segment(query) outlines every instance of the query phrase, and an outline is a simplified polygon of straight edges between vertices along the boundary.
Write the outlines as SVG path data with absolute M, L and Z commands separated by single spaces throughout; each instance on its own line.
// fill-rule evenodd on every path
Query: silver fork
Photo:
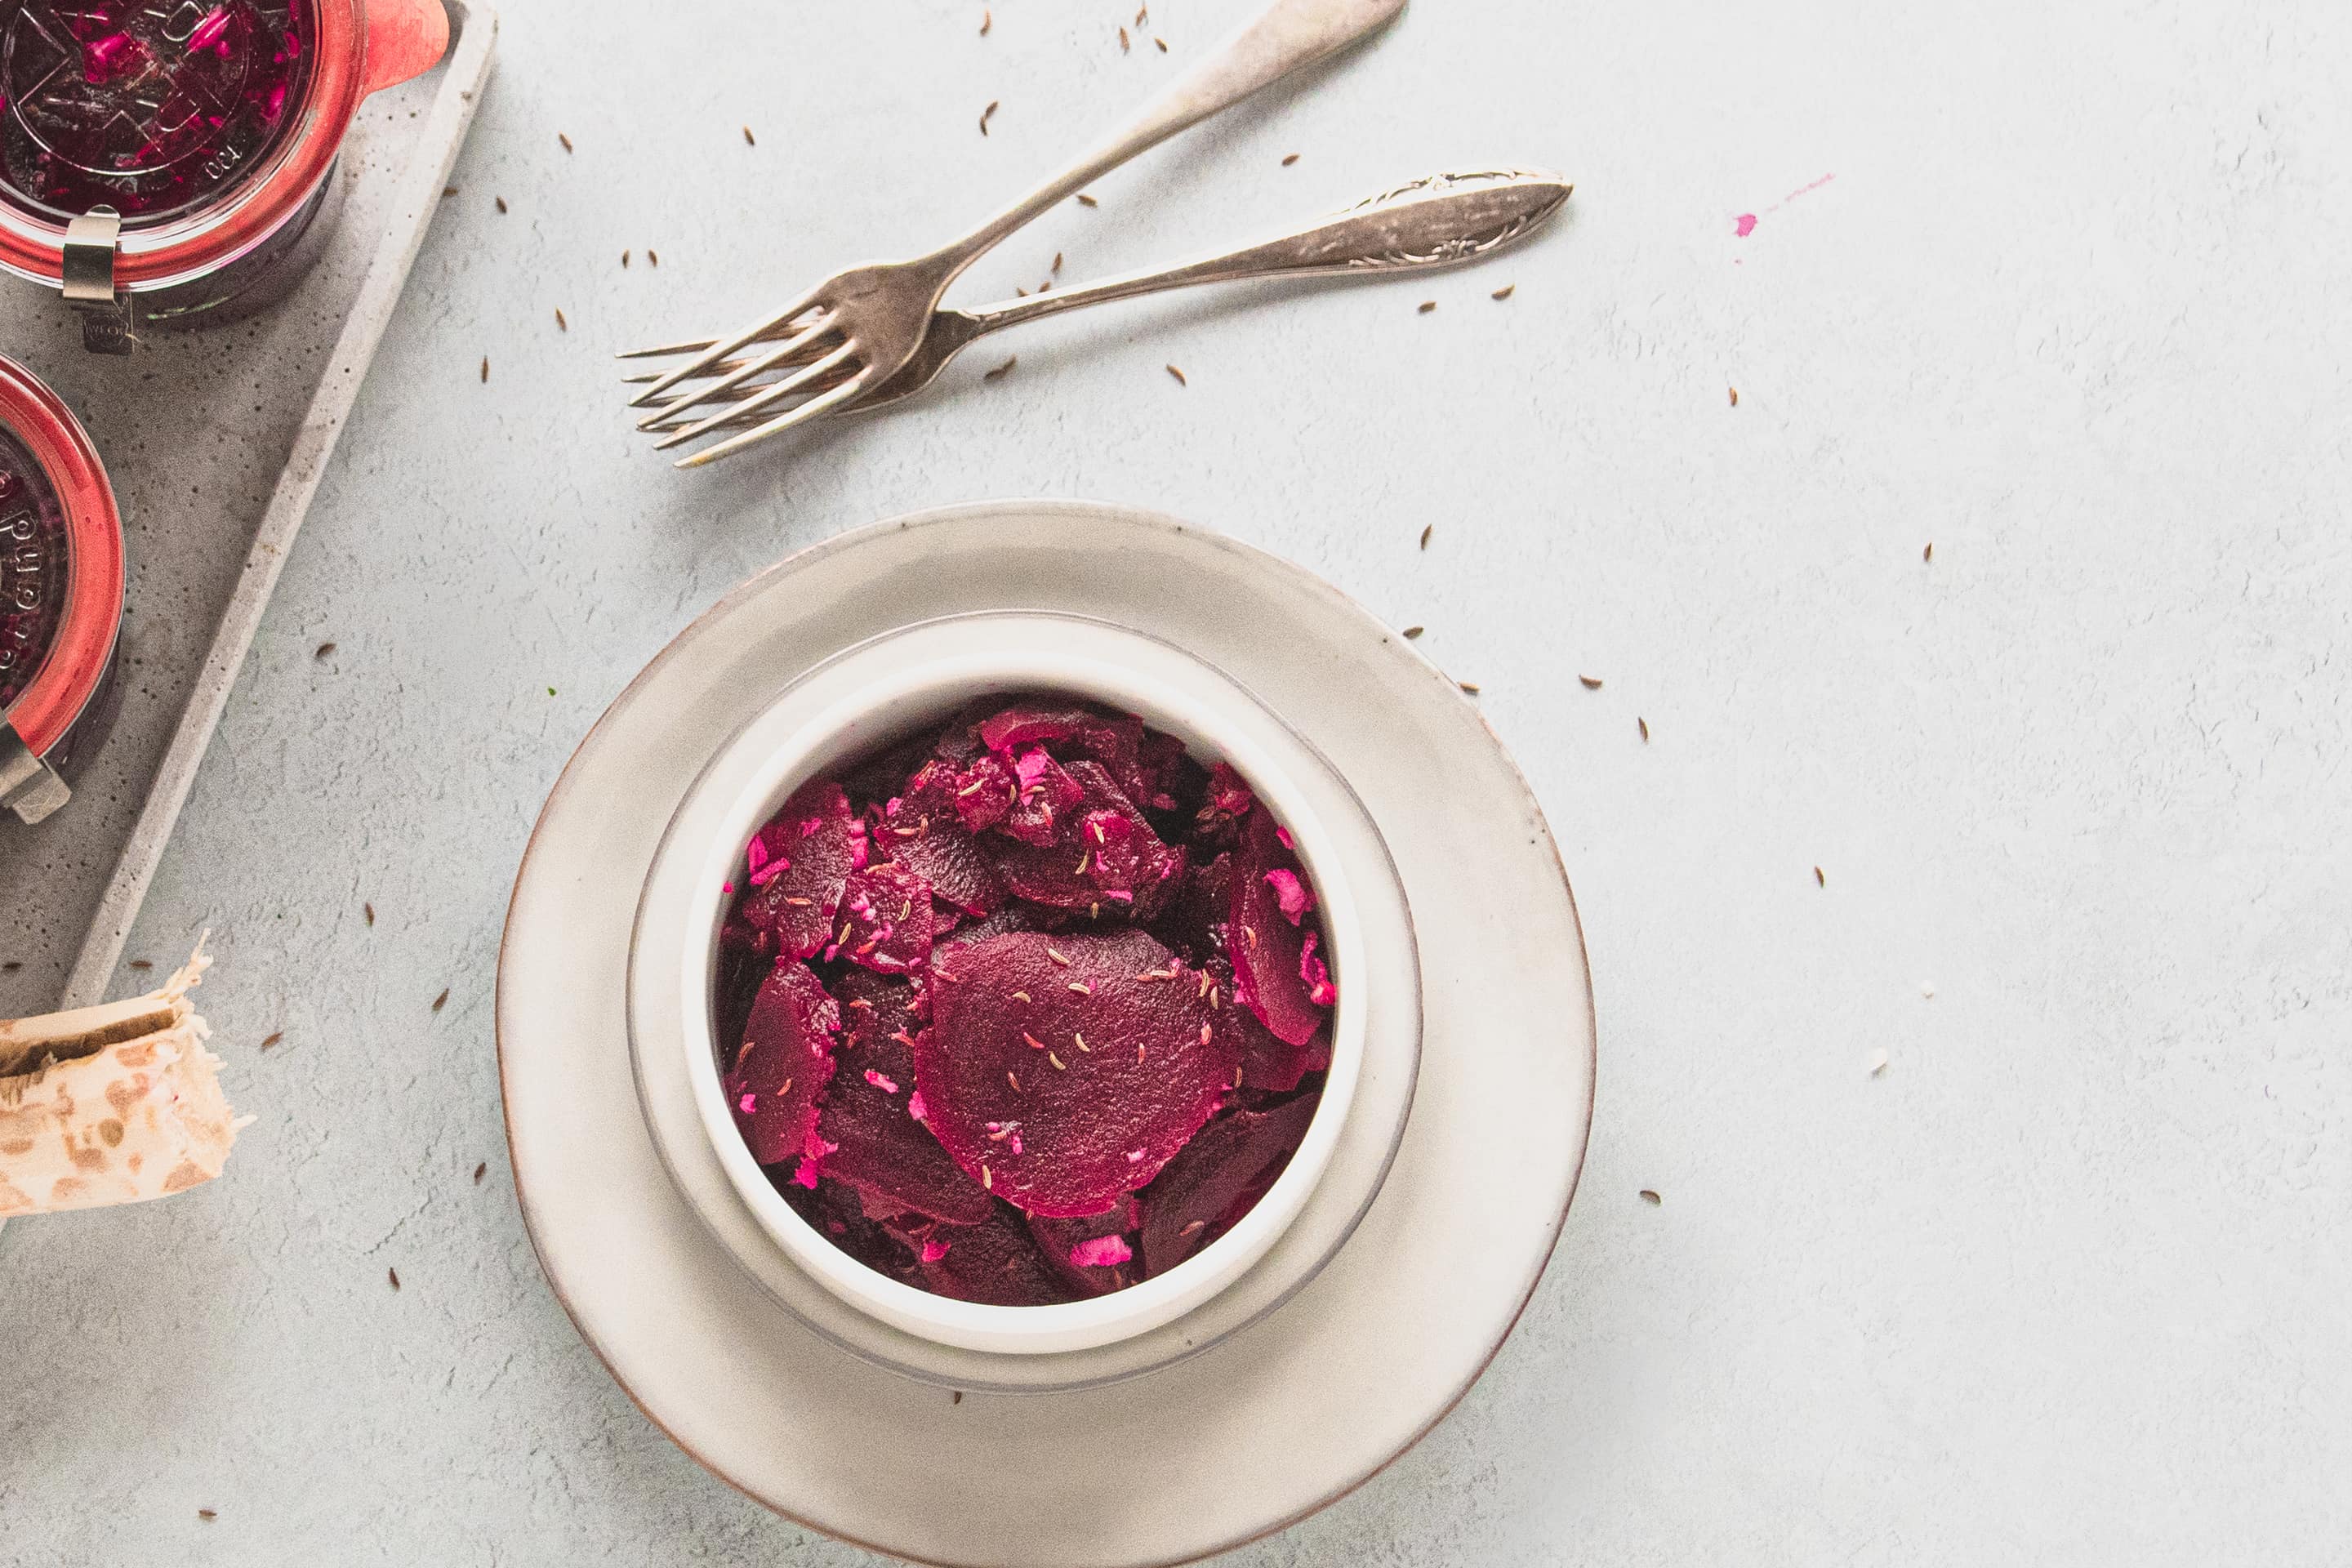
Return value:
M 835 408 L 840 414 L 863 414 L 897 404 L 926 389 L 967 345 L 993 331 L 1087 306 L 1209 283 L 1310 276 L 1371 277 L 1454 266 L 1488 257 L 1533 233 L 1562 207 L 1573 188 L 1555 175 L 1528 170 L 1436 174 L 1366 200 L 1342 213 L 1262 242 L 1168 268 L 1139 271 L 974 310 L 937 310 L 916 353 L 887 381 Z M 648 358 L 704 353 L 717 345 L 707 341 L 642 351 L 625 357 Z M 739 405 L 759 396 L 766 383 L 735 386 L 713 401 Z M 732 407 L 712 428 L 733 428 L 759 422 L 760 415 Z M 819 363 L 821 351 L 807 347 L 776 368 L 793 370 Z M 822 393 L 847 380 L 836 370 L 810 384 Z M 746 362 L 727 360 L 713 367 L 729 372 Z
M 731 454 L 887 384 L 915 355 L 947 288 L 971 262 L 1041 213 L 1159 142 L 1382 27 L 1402 11 L 1407 0 L 1276 0 L 1202 62 L 1152 100 L 1129 126 L 961 239 L 913 260 L 866 264 L 837 273 L 761 323 L 706 349 L 688 363 L 666 374 L 631 399 L 631 406 L 654 408 L 640 429 L 675 429 L 658 446 L 671 448 L 772 406 L 845 370 L 849 375 L 774 418 L 680 459 L 679 468 L 697 467 Z M 676 429 L 680 416 L 711 403 L 815 347 L 823 353 L 740 404 Z M 719 374 L 714 368 L 752 345 L 777 344 Z M 664 400 L 673 389 L 707 375 L 711 378 Z

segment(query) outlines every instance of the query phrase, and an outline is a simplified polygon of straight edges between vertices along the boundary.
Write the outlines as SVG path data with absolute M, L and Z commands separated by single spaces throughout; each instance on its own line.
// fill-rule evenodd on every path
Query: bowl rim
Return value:
M 1249 1271 L 1297 1218 L 1332 1161 L 1361 1075 L 1367 1025 L 1359 985 L 1347 984 L 1367 960 L 1351 882 L 1289 770 L 1227 720 L 1220 704 L 1099 654 L 1047 645 L 1045 633 L 1079 626 L 1099 639 L 1137 641 L 1181 658 L 1233 701 L 1245 702 L 1304 747 L 1292 727 L 1238 680 L 1191 650 L 1109 621 L 1057 611 L 997 609 L 917 621 L 846 649 L 771 693 L 711 759 L 674 815 L 674 826 L 702 796 L 704 782 L 753 741 L 761 721 L 822 668 L 944 624 L 981 623 L 1015 629 L 1016 647 L 927 656 L 861 681 L 853 692 L 835 698 L 774 743 L 736 790 L 713 841 L 696 851 L 679 952 L 683 1047 L 698 1119 L 729 1182 L 771 1241 L 835 1298 L 901 1331 L 958 1349 L 1039 1356 L 1115 1344 L 1174 1321 Z M 713 1003 L 719 935 L 745 841 L 801 784 L 980 696 L 1053 691 L 1133 713 L 1185 742 L 1188 752 L 1230 762 L 1290 832 L 1318 894 L 1340 994 L 1332 1022 L 1332 1064 L 1309 1131 L 1274 1185 L 1229 1232 L 1164 1274 L 1108 1295 L 1041 1307 L 991 1306 L 935 1295 L 877 1273 L 838 1248 L 782 1200 L 744 1144 L 720 1086 Z M 896 708 L 902 717 L 847 742 L 859 722 Z

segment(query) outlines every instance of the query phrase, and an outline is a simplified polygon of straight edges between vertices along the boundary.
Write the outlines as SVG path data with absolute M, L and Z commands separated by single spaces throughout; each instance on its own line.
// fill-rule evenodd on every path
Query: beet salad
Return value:
M 998 696 L 801 786 L 744 847 L 721 940 L 717 997 L 724 1087 L 742 1138 L 787 1202 L 845 1253 L 889 1277 L 942 1296 L 997 1305 L 1049 1305 L 1121 1289 L 1173 1268 L 1223 1234 L 1265 1194 L 1300 1144 L 1321 1097 L 1336 995 L 1315 889 L 1285 830 L 1240 775 L 1136 720 L 1054 694 Z

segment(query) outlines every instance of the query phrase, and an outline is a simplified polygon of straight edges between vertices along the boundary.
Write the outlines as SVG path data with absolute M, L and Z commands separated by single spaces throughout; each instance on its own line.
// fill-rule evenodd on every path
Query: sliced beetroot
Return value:
M 865 836 L 840 785 L 828 779 L 804 784 L 746 847 L 746 862 L 750 889 L 740 911 L 751 925 L 772 933 L 780 952 L 793 958 L 807 958 L 820 952 L 833 938 L 835 914 L 847 877 L 864 862 Z
M 1331 1062 L 1330 1032 L 1327 1023 L 1305 1044 L 1293 1045 L 1274 1035 L 1248 1007 L 1234 1003 L 1230 971 L 1221 963 L 1212 963 L 1209 971 L 1213 977 L 1213 996 L 1223 1004 L 1218 1010 L 1217 1027 L 1232 1034 L 1241 1064 L 1242 1088 L 1284 1094 L 1295 1089 L 1307 1073 L 1327 1069 Z
M 987 1305 L 1017 1306 L 1049 1305 L 1069 1300 L 1074 1293 L 1043 1256 L 1017 1214 L 997 1204 L 983 1222 L 969 1226 L 936 1225 L 900 1231 L 901 1237 L 915 1248 L 921 1282 L 933 1293 Z
M 1006 896 L 1004 885 L 989 856 L 975 840 L 960 812 L 958 776 L 946 763 L 929 763 L 908 782 L 904 795 L 891 803 L 877 838 L 884 855 L 920 875 L 939 895 L 972 915 L 988 915 L 1002 905 Z
M 1158 929 L 1162 936 L 1187 954 L 1196 967 L 1225 952 L 1231 912 L 1233 865 L 1231 854 L 1221 854 L 1206 863 L 1189 865 Z
M 1097 1296 L 1127 1287 L 1143 1276 L 1136 1257 L 1139 1243 L 1140 1213 L 1131 1194 L 1102 1215 L 1078 1218 L 1027 1217 L 1028 1229 L 1046 1261 L 1071 1289 L 1083 1295 Z
M 1066 820 L 1085 801 L 1085 792 L 1079 784 L 1043 746 L 1032 746 L 1011 758 L 1017 793 L 998 829 L 1021 842 L 1041 847 L 1052 845 L 1064 836 Z
M 766 1166 L 814 1157 L 823 1150 L 816 1135 L 820 1097 L 835 1072 L 835 1037 L 840 1026 L 840 1010 L 805 963 L 787 959 L 778 963 L 754 996 L 741 1045 L 723 1082 L 730 1108 L 755 1160 Z
M 1238 773 L 1221 761 L 1212 767 L 1205 787 L 1203 802 L 1198 809 L 1193 825 L 1193 837 L 1201 844 L 1228 849 L 1238 842 L 1241 827 L 1255 805 L 1255 795 Z
M 1196 790 L 1202 772 L 1192 761 L 1180 740 L 1158 731 L 1145 731 L 1139 754 L 1140 791 L 1134 795 L 1139 804 L 1155 812 L 1176 812 L 1184 809 L 1181 798 Z
M 974 834 L 1004 822 L 1020 793 L 1017 778 L 1010 763 L 993 753 L 983 752 L 960 772 L 945 762 L 938 764 L 952 781 L 953 807 L 965 828 Z
M 854 1185 L 873 1212 L 911 1214 L 963 1225 L 980 1224 L 992 1212 L 990 1197 L 953 1161 L 917 1117 L 912 1039 L 919 1026 L 916 993 L 910 984 L 854 971 L 835 984 L 845 1025 L 835 1075 L 818 1121 L 819 1136 L 829 1147 L 818 1165 L 823 1176 Z
M 1072 1218 L 1102 1213 L 1150 1180 L 1217 1109 L 1238 1072 L 1238 1057 L 1231 1036 L 1218 1032 L 1197 975 L 1148 933 L 1131 931 L 1111 935 L 1010 933 L 961 951 L 951 977 L 933 970 L 933 1027 L 916 1037 L 917 1078 L 931 1130 L 961 1167 L 994 1194 L 1034 1215 Z
M 884 973 L 901 974 L 919 972 L 927 967 L 933 945 L 932 895 L 929 883 L 901 865 L 885 863 L 856 871 L 846 879 L 839 909 L 835 944 L 825 951 L 827 961 L 838 958 Z
M 1302 975 L 1302 957 L 1312 932 L 1285 916 L 1274 873 L 1296 876 L 1297 864 L 1276 837 L 1278 829 L 1270 814 L 1260 805 L 1246 817 L 1234 863 L 1228 947 L 1238 997 L 1275 1036 L 1295 1046 L 1306 1046 L 1324 1022 L 1324 1009 L 1314 998 L 1318 992 Z M 1319 993 L 1337 1000 L 1326 977 Z
M 790 1206 L 841 1250 L 877 1272 L 910 1284 L 919 1280 L 914 1254 L 898 1235 L 870 1216 L 858 1193 L 841 1183 L 824 1179 L 813 1190 L 771 1171 L 772 1183 Z
M 1143 1217 L 1141 1255 L 1149 1273 L 1155 1276 L 1173 1268 L 1223 1233 L 1269 1190 L 1302 1142 L 1320 1100 L 1310 1094 L 1265 1111 L 1232 1110 L 1206 1124 L 1139 1199 Z
M 1083 761 L 1071 763 L 1066 775 L 1081 789 L 1078 809 L 1065 814 L 1057 836 L 1046 844 L 997 842 L 992 847 L 1005 884 L 1021 897 L 1047 906 L 1095 913 L 1115 905 L 1138 918 L 1149 918 L 1171 894 L 1185 862 L 1166 845 L 1100 763 Z

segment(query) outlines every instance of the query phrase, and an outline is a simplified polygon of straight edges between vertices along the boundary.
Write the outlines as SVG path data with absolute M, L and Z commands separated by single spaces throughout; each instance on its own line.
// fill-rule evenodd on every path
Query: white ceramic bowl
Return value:
M 904 658 L 882 658 L 867 679 L 780 739 L 751 724 L 730 745 L 764 747 L 695 870 L 679 955 L 686 1064 L 698 1115 L 728 1180 L 764 1232 L 798 1265 L 839 1300 L 907 1333 L 943 1345 L 1005 1354 L 1047 1355 L 1116 1344 L 1173 1321 L 1243 1277 L 1300 1214 L 1330 1162 L 1357 1088 L 1365 1050 L 1364 939 L 1345 865 L 1284 761 L 1233 719 L 1233 704 L 1253 700 L 1213 668 L 1153 642 L 1150 660 L 1131 657 L 1137 634 L 1068 617 L 1006 614 L 960 619 L 950 653 L 913 639 Z M 1197 760 L 1232 764 L 1287 828 L 1320 899 L 1339 998 L 1333 1020 L 1333 1058 L 1318 1110 L 1291 1163 L 1266 1195 L 1223 1237 L 1165 1274 L 1099 1298 L 1045 1307 L 1001 1307 L 956 1300 L 912 1288 L 865 1267 L 803 1219 L 773 1188 L 738 1131 L 721 1085 L 714 1013 L 719 937 L 745 843 L 800 785 L 988 694 L 1060 691 L 1131 713 L 1184 742 Z

